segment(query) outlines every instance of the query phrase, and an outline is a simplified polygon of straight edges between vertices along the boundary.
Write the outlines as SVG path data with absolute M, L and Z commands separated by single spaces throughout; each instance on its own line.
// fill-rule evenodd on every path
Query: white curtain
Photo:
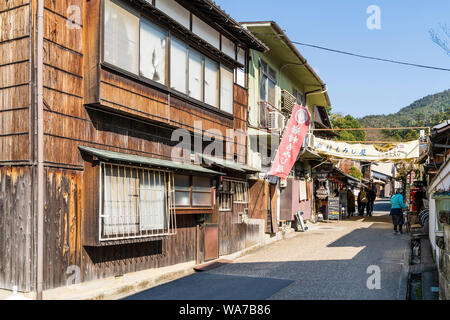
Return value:
M 189 54 L 189 96 L 198 100 L 203 100 L 202 86 L 203 82 L 202 77 L 203 79 L 203 68 L 202 64 L 203 60 L 203 56 L 194 50 L 190 49 Z
M 139 63 L 138 59 L 139 55 L 139 18 L 118 5 L 109 0 L 105 2 L 104 47 L 104 61 L 112 64 L 123 69 L 138 75 L 138 67 Z
M 165 79 L 166 43 L 167 33 L 149 22 L 141 19 L 141 26 L 140 35 L 141 39 L 140 44 L 140 72 L 145 77 L 163 84 L 165 83 Z
M 220 102 L 220 106 L 221 110 L 229 113 L 233 113 L 233 72 L 229 69 L 223 66 L 221 66 L 221 83 Z
M 140 170 L 140 231 L 162 230 L 167 228 L 167 209 L 166 186 L 168 177 L 166 173 L 156 171 L 144 170 Z
M 171 66 L 170 70 L 171 78 L 171 88 L 172 88 L 183 93 L 187 93 L 187 58 L 188 46 L 181 41 L 177 39 L 172 37 L 171 40 Z
M 206 103 L 215 107 L 219 107 L 219 92 L 218 87 L 219 83 L 218 79 L 219 71 L 219 67 L 217 63 L 205 57 L 205 84 L 204 88 L 205 92 L 205 103 Z

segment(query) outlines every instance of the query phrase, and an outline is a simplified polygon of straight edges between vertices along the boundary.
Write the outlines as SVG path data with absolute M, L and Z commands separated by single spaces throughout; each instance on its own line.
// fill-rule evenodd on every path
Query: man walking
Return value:
M 403 218 L 403 211 L 406 207 L 403 200 L 403 189 L 399 188 L 396 192 L 392 197 L 390 201 L 391 203 L 391 207 L 390 214 L 392 217 L 392 219 L 394 227 L 394 234 L 398 234 L 398 233 L 402 234 Z M 398 226 L 398 231 L 397 229 Z
M 360 192 L 358 195 L 358 206 L 359 216 L 364 216 L 364 212 L 368 203 L 368 198 L 367 193 L 365 189 L 365 187 L 362 187 Z
M 376 193 L 375 188 L 372 184 L 371 186 L 369 186 L 368 196 L 368 200 L 367 211 L 368 216 L 372 216 L 372 214 L 374 207 L 374 203 L 376 199 L 377 194 Z

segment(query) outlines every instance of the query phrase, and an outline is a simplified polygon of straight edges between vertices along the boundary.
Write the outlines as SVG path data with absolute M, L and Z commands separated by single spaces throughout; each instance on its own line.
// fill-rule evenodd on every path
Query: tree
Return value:
M 443 35 L 433 29 L 429 29 L 430 36 L 433 42 L 443 49 L 447 54 L 449 57 L 450 55 L 450 49 L 448 43 L 450 39 L 450 28 L 449 28 L 445 25 L 439 24 L 439 26 L 443 33 Z
M 362 180 L 363 176 L 362 172 L 357 168 L 357 167 L 353 166 L 349 168 L 349 170 L 348 174 L 359 180 Z
M 336 114 L 331 114 L 331 118 L 330 118 L 332 125 L 334 129 L 357 128 L 362 128 L 358 120 L 349 115 L 344 116 L 338 113 Z M 349 131 L 343 130 L 338 132 L 339 136 L 336 140 L 347 141 L 365 141 L 365 132 L 361 130 L 353 130 Z

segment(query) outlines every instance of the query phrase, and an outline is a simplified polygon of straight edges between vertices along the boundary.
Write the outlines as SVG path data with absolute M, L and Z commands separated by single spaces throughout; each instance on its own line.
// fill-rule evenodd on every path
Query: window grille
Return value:
M 248 191 L 248 183 L 239 181 L 229 180 L 224 180 L 222 183 L 222 188 L 219 194 L 219 211 L 227 211 L 232 210 L 232 203 L 246 204 L 249 202 Z
M 172 172 L 106 163 L 101 163 L 100 168 L 100 201 L 99 232 L 101 241 L 163 236 L 175 234 L 176 228 L 174 198 L 174 178 Z

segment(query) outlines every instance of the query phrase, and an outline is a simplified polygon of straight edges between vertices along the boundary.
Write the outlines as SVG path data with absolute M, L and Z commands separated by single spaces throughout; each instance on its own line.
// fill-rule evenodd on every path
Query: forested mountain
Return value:
M 371 115 L 358 119 L 361 127 L 399 127 L 422 126 L 433 126 L 440 123 L 445 120 L 450 119 L 450 89 L 439 93 L 429 95 L 414 102 L 410 105 L 401 109 L 396 113 L 385 115 Z M 419 134 L 419 130 L 385 130 L 375 131 L 371 130 L 366 132 L 366 140 L 386 140 L 386 138 L 393 140 L 410 140 L 418 138 Z

